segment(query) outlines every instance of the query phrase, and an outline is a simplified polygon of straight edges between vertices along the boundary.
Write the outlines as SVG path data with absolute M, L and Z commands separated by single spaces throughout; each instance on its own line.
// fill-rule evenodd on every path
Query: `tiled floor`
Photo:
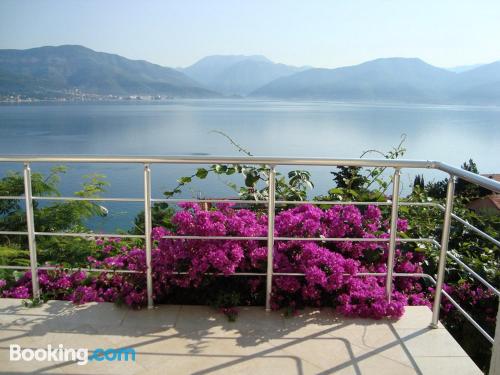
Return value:
M 426 307 L 409 307 L 404 317 L 395 322 L 344 318 L 336 316 L 329 310 L 307 310 L 293 318 L 284 318 L 277 312 L 267 313 L 261 308 L 242 308 L 236 322 L 231 323 L 222 315 L 207 307 L 197 306 L 160 306 L 153 310 L 133 311 L 106 303 L 76 307 L 66 302 L 52 301 L 42 306 L 30 309 L 22 307 L 19 300 L 0 298 L 0 373 L 9 374 L 33 372 L 47 374 L 194 374 L 270 374 L 274 375 L 297 374 L 454 374 L 481 374 L 479 370 L 444 328 L 428 329 L 431 313 Z M 83 366 L 74 362 L 36 361 L 25 362 L 8 360 L 10 344 L 16 344 L 24 348 L 46 348 L 49 344 L 56 348 L 60 343 L 66 348 L 87 348 L 91 352 L 97 348 L 134 348 L 136 355 L 135 361 L 92 361 Z

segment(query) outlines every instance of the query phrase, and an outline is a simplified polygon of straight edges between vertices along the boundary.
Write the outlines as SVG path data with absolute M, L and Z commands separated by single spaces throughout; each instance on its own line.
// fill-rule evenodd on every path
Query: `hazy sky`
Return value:
M 156 0 L 131 1 L 121 0 L 32 0 L 0 0 L 0 48 L 28 48 L 46 45 L 79 44 L 96 50 L 115 53 L 134 59 L 143 59 L 166 66 L 186 66 L 207 55 L 218 54 L 262 54 L 275 61 L 296 65 L 308 65 L 320 67 L 335 67 L 355 64 L 379 57 L 419 57 L 432 64 L 445 67 L 490 62 L 500 59 L 500 0 L 355 0 L 295 1 L 251 0 L 233 1 L 183 0 L 176 1 Z

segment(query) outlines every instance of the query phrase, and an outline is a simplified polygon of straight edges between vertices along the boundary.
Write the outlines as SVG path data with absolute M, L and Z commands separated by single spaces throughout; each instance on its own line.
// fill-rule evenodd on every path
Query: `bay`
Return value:
M 96 103 L 48 103 L 0 105 L 0 154 L 5 155 L 207 155 L 226 156 L 237 155 L 238 151 L 227 139 L 213 131 L 222 131 L 256 156 L 358 158 L 364 150 L 374 149 L 385 152 L 398 144 L 405 134 L 406 159 L 437 160 L 458 166 L 470 158 L 474 159 L 482 173 L 500 173 L 500 107 L 440 106 L 319 102 L 290 102 L 228 99 L 224 100 L 173 100 L 164 102 Z M 142 165 L 95 165 L 73 164 L 60 182 L 63 194 L 71 194 L 80 188 L 82 176 L 92 173 L 104 173 L 110 183 L 106 196 L 142 197 Z M 138 203 L 107 203 L 110 214 L 106 218 L 94 220 L 89 224 L 97 230 L 129 229 L 133 217 L 142 207 Z M 162 192 L 173 188 L 178 177 L 192 174 L 195 166 L 153 166 L 153 195 L 160 198 Z M 196 181 L 183 191 L 182 197 L 218 197 L 237 196 L 222 178 L 212 177 L 202 181 Z M 312 168 L 316 188 L 312 195 L 326 192 L 332 185 L 331 168 Z M 402 182 L 407 192 L 417 171 L 404 171 Z M 23 165 L 3 163 L 0 167 L 1 176 L 8 170 L 21 170 Z M 442 173 L 422 170 L 426 180 L 444 178 Z M 33 170 L 46 172 L 50 166 L 44 164 L 33 164 Z M 376 152 L 365 157 L 378 158 Z

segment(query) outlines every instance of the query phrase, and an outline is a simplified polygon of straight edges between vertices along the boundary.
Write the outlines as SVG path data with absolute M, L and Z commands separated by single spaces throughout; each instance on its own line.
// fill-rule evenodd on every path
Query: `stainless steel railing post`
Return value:
M 37 255 L 35 234 L 34 213 L 33 207 L 32 190 L 31 169 L 29 163 L 24 163 L 24 184 L 25 194 L 26 216 L 27 224 L 28 240 L 30 259 L 30 264 L 32 281 L 33 299 L 39 299 L 40 295 L 38 275 Z
M 271 166 L 269 171 L 268 190 L 268 225 L 267 248 L 268 251 L 267 256 L 266 288 L 266 311 L 271 311 L 271 295 L 272 289 L 273 267 L 274 232 L 275 208 L 276 173 L 275 167 Z
M 396 168 L 394 172 L 393 181 L 393 189 L 391 210 L 390 233 L 390 238 L 388 254 L 387 265 L 386 288 L 386 295 L 389 302 L 391 300 L 393 284 L 393 275 L 395 252 L 397 233 L 398 212 L 400 179 L 400 169 Z
M 151 172 L 149 164 L 144 164 L 144 212 L 145 240 L 146 262 L 147 301 L 149 309 L 153 308 L 153 295 L 152 272 L 152 266 L 151 262 L 152 258 L 151 252 L 152 244 L 152 240 L 151 236 L 152 232 L 152 225 L 151 202 Z
M 453 205 L 454 192 L 455 188 L 455 177 L 450 175 L 448 182 L 447 189 L 446 203 L 444 217 L 441 241 L 441 247 L 440 251 L 437 275 L 432 317 L 431 327 L 436 328 L 438 327 L 440 309 L 442 294 L 442 289 L 444 282 L 444 277 L 448 247 Z

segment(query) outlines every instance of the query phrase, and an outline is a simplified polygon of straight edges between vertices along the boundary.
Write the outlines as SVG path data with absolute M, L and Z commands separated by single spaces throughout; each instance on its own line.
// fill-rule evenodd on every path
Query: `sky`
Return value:
M 0 0 L 0 48 L 23 49 L 48 45 L 79 44 L 100 51 L 114 53 L 133 59 L 142 59 L 165 66 L 182 67 L 190 65 L 204 56 L 219 54 L 261 54 L 274 61 L 292 65 L 331 68 L 355 64 L 381 57 L 418 57 L 433 65 L 447 67 L 500 61 L 500 0 L 329 0 L 325 1 L 289 0 L 181 0 L 177 1 L 159 0 L 130 1 L 126 0 Z

